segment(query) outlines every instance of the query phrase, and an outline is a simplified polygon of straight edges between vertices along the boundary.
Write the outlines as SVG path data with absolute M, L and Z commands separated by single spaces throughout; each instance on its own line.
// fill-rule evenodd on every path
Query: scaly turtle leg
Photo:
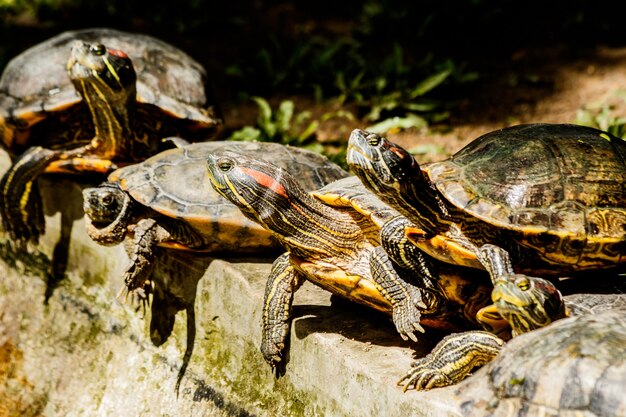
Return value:
M 302 284 L 305 280 L 303 276 L 295 270 L 291 262 L 289 253 L 284 253 L 274 261 L 266 286 L 263 304 L 263 327 L 261 349 L 264 358 L 273 368 L 282 360 L 282 354 L 289 332 L 289 327 L 294 293 Z
M 381 246 L 374 249 L 370 259 L 370 266 L 372 278 L 383 297 L 389 301 L 392 306 L 392 318 L 398 332 L 404 340 L 410 339 L 414 341 L 418 341 L 414 331 L 425 332 L 420 323 L 421 311 L 427 308 L 422 299 L 420 289 L 408 283 L 398 272 L 399 267 L 393 264 L 386 251 Z
M 159 243 L 170 241 L 192 248 L 201 246 L 203 241 L 197 232 L 185 223 L 161 219 L 160 223 L 152 217 L 145 219 L 141 219 L 133 229 L 133 240 L 130 252 L 130 265 L 125 272 L 123 276 L 127 291 L 132 292 L 143 288 L 149 280 L 154 267 L 154 249 Z
M 449 335 L 440 341 L 430 353 L 414 362 L 411 366 L 411 370 L 402 378 L 398 381 L 398 385 L 404 385 L 404 391 L 411 388 L 418 390 L 427 390 L 432 388 L 448 386 L 461 381 L 475 368 L 483 365 L 489 362 L 498 355 L 505 342 L 494 334 L 483 331 L 471 331 Z
M 0 212 L 4 229 L 13 240 L 38 242 L 39 236 L 45 232 L 45 221 L 40 193 L 36 181 L 38 177 L 44 173 L 72 173 L 81 172 L 85 170 L 106 173 L 116 167 L 110 162 L 96 159 L 92 160 L 84 158 L 81 156 L 94 150 L 92 144 L 75 149 L 62 151 L 57 151 L 37 146 L 29 148 L 17 158 L 0 180 L 1 197 L 0 202 Z M 75 168 L 83 165 L 82 169 L 78 170 Z
M 2 195 L 0 201 L 0 212 L 2 216 L 3 228 L 13 240 L 26 242 L 31 241 L 36 243 L 45 230 L 45 222 L 40 192 L 36 180 L 39 175 L 43 173 L 51 162 L 60 158 L 63 153 L 40 147 L 31 147 L 15 160 L 13 164 L 0 180 L 0 188 Z

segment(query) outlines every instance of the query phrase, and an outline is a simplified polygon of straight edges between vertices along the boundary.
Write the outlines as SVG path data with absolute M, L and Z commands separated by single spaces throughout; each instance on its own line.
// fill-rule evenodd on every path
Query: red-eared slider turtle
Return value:
M 563 297 L 553 284 L 547 280 L 517 274 L 509 268 L 511 263 L 505 250 L 494 245 L 486 244 L 478 250 L 477 255 L 482 262 L 493 267 L 489 272 L 494 284 L 492 298 L 496 312 L 504 318 L 511 328 L 511 336 L 517 336 L 549 325 L 553 322 L 566 317 L 567 312 Z M 492 332 L 480 331 L 468 331 L 448 335 L 429 354 L 413 363 L 410 372 L 402 378 L 399 383 L 404 384 L 404 389 L 413 388 L 422 390 L 451 385 L 464 379 L 472 370 L 489 362 L 497 356 L 506 341 Z M 490 259 L 488 264 L 484 259 Z
M 152 271 L 155 245 L 177 249 L 227 254 L 232 253 L 262 253 L 277 248 L 276 242 L 267 231 L 242 216 L 239 210 L 214 191 L 207 178 L 206 159 L 210 153 L 233 149 L 245 154 L 268 158 L 298 175 L 304 187 L 311 190 L 348 175 L 345 171 L 319 154 L 305 150 L 273 143 L 208 142 L 182 146 L 162 152 L 140 163 L 120 168 L 109 175 L 108 181 L 97 187 L 86 188 L 83 193 L 88 235 L 99 244 L 110 245 L 121 243 L 129 233 L 133 238 L 130 252 L 131 262 L 124 276 L 127 290 L 132 291 L 143 288 Z
M 404 229 L 410 224 L 404 217 L 369 193 L 355 176 L 340 180 L 309 194 L 302 189 L 292 175 L 270 163 L 230 152 L 210 155 L 208 159 L 209 176 L 216 190 L 239 208 L 246 216 L 271 232 L 287 251 L 274 262 L 266 288 L 264 303 L 262 353 L 272 366 L 279 362 L 288 332 L 293 294 L 306 279 L 323 288 L 351 300 L 390 314 L 400 334 L 411 337 L 415 331 L 421 331 L 420 323 L 433 327 L 446 328 L 476 327 L 476 321 L 491 321 L 488 310 L 478 311 L 489 304 L 492 287 L 479 270 L 457 267 L 432 259 L 407 242 Z M 545 297 L 559 304 L 560 295 L 548 281 L 524 276 L 531 283 L 544 283 L 550 288 Z M 562 310 L 557 314 L 548 308 L 545 315 L 553 319 L 562 317 Z
M 498 245 L 509 252 L 516 271 L 544 276 L 566 275 L 584 270 L 610 268 L 626 263 L 626 142 L 607 133 L 587 127 L 563 124 L 533 124 L 512 127 L 492 132 L 478 138 L 447 160 L 420 166 L 407 151 L 376 134 L 355 130 L 350 137 L 348 159 L 350 166 L 368 188 L 414 223 L 416 227 L 407 231 L 407 238 L 424 251 L 437 258 L 450 263 L 492 270 L 491 259 L 477 259 L 477 250 L 484 244 Z
M 516 337 L 503 348 L 499 357 L 456 387 L 451 397 L 459 405 L 459 415 L 466 417 L 498 416 L 507 417 L 536 416 L 555 416 L 626 417 L 626 399 L 624 392 L 626 381 L 626 296 L 622 294 L 578 294 L 565 297 L 568 310 L 576 312 L 575 317 L 560 320 L 544 328 Z
M 79 173 L 85 171 L 107 173 L 117 164 L 139 161 L 165 148 L 160 139 L 172 135 L 180 135 L 188 139 L 206 139 L 222 121 L 216 107 L 207 94 L 206 84 L 207 76 L 202 66 L 179 49 L 152 37 L 109 29 L 87 29 L 63 33 L 27 50 L 9 62 L 0 79 L 0 138 L 3 145 L 14 158 L 13 164 L 0 181 L 0 210 L 4 228 L 14 240 L 37 241 L 45 227 L 39 192 L 35 180 L 43 172 Z

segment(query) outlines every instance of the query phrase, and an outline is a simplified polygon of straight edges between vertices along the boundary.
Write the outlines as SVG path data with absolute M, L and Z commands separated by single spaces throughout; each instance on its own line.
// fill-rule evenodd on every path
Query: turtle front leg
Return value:
M 45 233 L 45 222 L 40 192 L 36 180 L 53 161 L 57 160 L 62 156 L 62 152 L 54 151 L 40 147 L 31 147 L 16 159 L 13 164 L 3 176 L 0 182 L 0 188 L 2 195 L 0 201 L 0 212 L 2 216 L 2 222 L 4 229 L 14 241 L 30 241 L 37 243 L 41 234 Z
M 414 362 L 409 372 L 398 381 L 398 385 L 404 385 L 404 391 L 412 388 L 418 390 L 427 390 L 438 387 L 445 387 L 461 381 L 474 369 L 488 363 L 498 355 L 505 342 L 494 334 L 483 331 L 471 331 L 448 335 L 437 344 L 432 352 Z
M 145 286 L 146 282 L 150 282 L 150 276 L 154 267 L 154 249 L 159 243 L 166 242 L 173 242 L 178 243 L 186 247 L 194 248 L 202 245 L 203 241 L 197 232 L 185 223 L 174 221 L 168 221 L 162 218 L 158 221 L 152 218 L 139 220 L 133 230 L 133 240 L 130 252 L 130 265 L 124 274 L 124 282 L 129 293 Z
M 151 217 L 146 219 L 141 219 L 133 229 L 133 237 L 132 246 L 130 250 L 130 265 L 123 276 L 127 291 L 132 292 L 144 287 L 150 279 L 154 266 L 155 255 L 154 250 L 157 245 L 162 242 L 169 241 L 179 243 L 184 246 L 192 248 L 202 245 L 202 238 L 189 226 L 180 222 L 168 222 L 164 219 L 161 219 L 161 223 Z
M 398 332 L 404 340 L 410 339 L 417 342 L 416 331 L 424 333 L 424 329 L 420 324 L 421 310 L 425 310 L 427 306 L 423 302 L 420 290 L 403 279 L 397 271 L 395 266 L 385 251 L 381 246 L 374 249 L 370 259 L 370 266 L 372 278 L 381 294 L 392 306 L 392 318 Z
M 494 284 L 499 280 L 510 280 L 515 274 L 508 252 L 504 249 L 498 246 L 490 244 L 485 244 L 478 249 L 477 254 L 477 258 L 483 266 L 489 273 L 491 279 Z
M 296 271 L 291 262 L 289 253 L 284 253 L 274 261 L 266 286 L 263 304 L 263 323 L 261 351 L 265 359 L 274 369 L 282 359 L 283 352 L 289 332 L 292 306 L 294 293 L 304 283 L 304 277 Z
M 133 230 L 134 235 L 129 255 L 130 259 L 130 264 L 124 273 L 123 277 L 125 285 L 125 291 L 131 293 L 143 288 L 150 279 L 154 266 L 154 250 L 158 243 L 170 238 L 169 232 L 162 227 L 153 219 L 141 219 Z

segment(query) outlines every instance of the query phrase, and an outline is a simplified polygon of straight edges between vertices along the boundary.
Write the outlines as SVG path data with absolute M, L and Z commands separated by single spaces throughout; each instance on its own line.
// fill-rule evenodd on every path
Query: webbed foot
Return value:
M 421 361 L 417 361 L 412 364 L 411 370 L 402 378 L 398 381 L 398 385 L 403 385 L 403 390 L 405 393 L 408 389 L 423 390 L 427 390 L 438 387 L 445 387 L 453 384 L 454 382 L 438 369 L 431 368 L 427 362 Z

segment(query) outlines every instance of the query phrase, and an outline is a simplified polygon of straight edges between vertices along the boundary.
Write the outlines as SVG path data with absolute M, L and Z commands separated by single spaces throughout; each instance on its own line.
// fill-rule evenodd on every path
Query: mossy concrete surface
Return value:
M 396 384 L 417 351 L 433 345 L 425 337 L 422 346 L 403 342 L 386 316 L 339 300 L 331 301 L 330 294 L 307 283 L 296 294 L 289 353 L 283 373 L 277 378 L 260 354 L 262 293 L 272 259 L 218 259 L 177 251 L 162 251 L 154 273 L 155 287 L 151 305 L 146 309 L 116 300 L 128 259 L 122 246 L 105 247 L 95 244 L 85 235 L 80 196 L 81 185 L 67 179 L 41 180 L 47 215 L 47 232 L 38 246 L 29 246 L 27 250 L 15 248 L 0 232 L 0 416 L 408 416 L 459 416 L 447 388 L 427 393 L 403 392 Z M 195 344 L 177 396 L 175 386 L 188 340 L 188 315 L 195 314 Z

